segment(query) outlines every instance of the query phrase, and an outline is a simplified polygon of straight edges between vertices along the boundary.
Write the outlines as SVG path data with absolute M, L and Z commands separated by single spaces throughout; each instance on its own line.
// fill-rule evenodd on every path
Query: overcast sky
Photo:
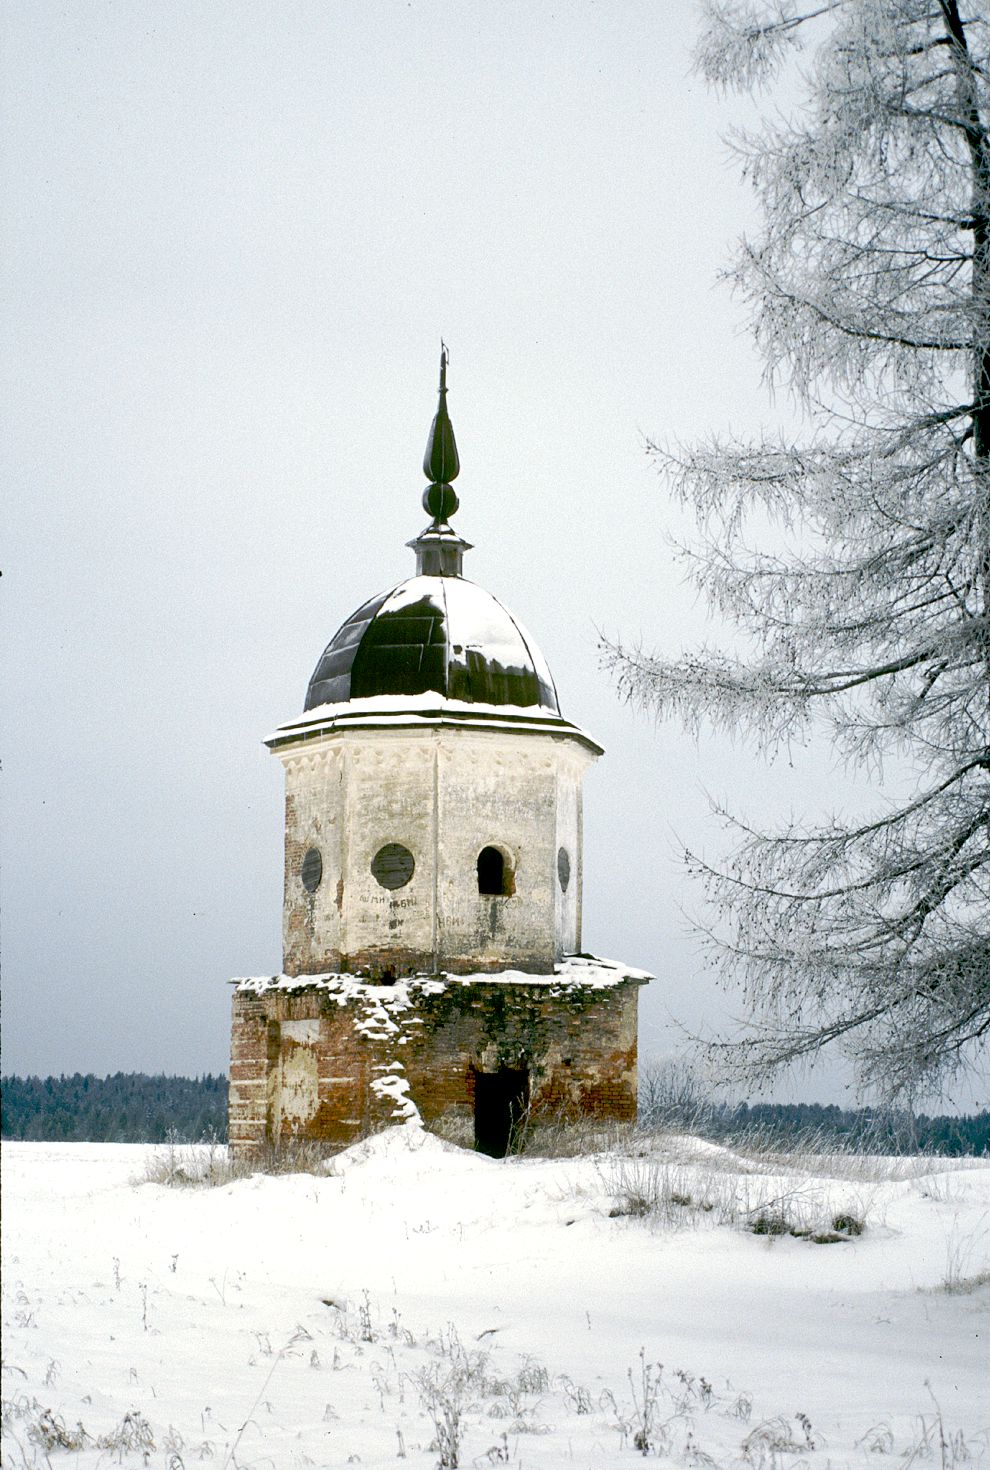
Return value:
M 4 1071 L 225 1070 L 230 975 L 276 972 L 280 966 L 282 771 L 260 740 L 301 708 L 310 673 L 335 628 L 362 601 L 413 572 L 405 542 L 423 526 L 421 457 L 433 410 L 440 334 L 450 346 L 449 402 L 461 456 L 459 531 L 475 544 L 464 570 L 506 603 L 538 639 L 555 675 L 564 712 L 607 746 L 586 784 L 585 947 L 651 969 L 658 977 L 641 1004 L 644 1054 L 675 1052 L 679 1030 L 721 1024 L 740 1007 L 705 968 L 681 910 L 698 906 L 677 861 L 685 844 L 717 852 L 705 791 L 756 817 L 824 803 L 833 779 L 820 752 L 793 752 L 770 767 L 751 752 L 654 725 L 620 705 L 597 663 L 596 628 L 675 652 L 701 635 L 705 618 L 665 542 L 675 520 L 644 450 L 645 435 L 690 440 L 716 428 L 755 429 L 787 410 L 767 397 L 739 305 L 717 278 L 751 212 L 720 136 L 748 107 L 711 96 L 691 71 L 695 8 L 667 0 L 447 0 L 125 0 L 32 1 L 3 7 L 3 231 L 7 431 L 4 437 Z M 806 1095 L 843 1096 L 831 1071 L 798 1089 Z

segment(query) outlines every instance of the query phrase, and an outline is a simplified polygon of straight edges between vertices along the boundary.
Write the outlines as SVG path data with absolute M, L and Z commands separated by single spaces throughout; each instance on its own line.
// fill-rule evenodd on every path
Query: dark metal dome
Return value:
M 463 577 L 419 575 L 368 601 L 346 620 L 323 653 L 308 687 L 305 710 L 355 699 L 422 694 L 431 691 L 451 700 L 499 706 L 538 706 L 560 713 L 553 678 L 535 642 L 495 597 Z
M 459 458 L 446 403 L 447 348 L 441 344 L 438 410 L 432 423 L 423 468 L 430 481 L 422 501 L 433 520 L 410 545 L 417 555 L 417 575 L 362 605 L 339 629 L 321 657 L 307 690 L 306 711 L 357 700 L 435 694 L 445 700 L 478 705 L 540 709 L 559 716 L 559 705 L 552 676 L 535 643 L 496 598 L 462 576 L 463 553 L 472 548 L 447 522 L 459 506 L 451 482 L 459 474 Z

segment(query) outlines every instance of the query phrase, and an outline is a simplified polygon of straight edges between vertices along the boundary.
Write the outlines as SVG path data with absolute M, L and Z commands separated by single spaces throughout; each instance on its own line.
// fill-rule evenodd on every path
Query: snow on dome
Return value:
M 559 715 L 558 698 L 550 670 L 531 636 L 497 599 L 477 585 L 460 577 L 419 575 L 366 602 L 345 621 L 323 653 L 308 687 L 305 709 L 388 695 L 416 696 L 431 691 L 464 703 L 496 706 L 537 707 Z
M 285 723 L 265 739 L 265 743 L 272 749 L 315 734 L 354 728 L 409 729 L 440 726 L 534 733 L 564 734 L 576 739 L 596 756 L 602 755 L 602 747 L 584 730 L 572 724 L 558 713 L 538 705 L 522 706 L 456 700 L 427 689 L 420 694 L 382 695 L 314 706 L 302 715 Z

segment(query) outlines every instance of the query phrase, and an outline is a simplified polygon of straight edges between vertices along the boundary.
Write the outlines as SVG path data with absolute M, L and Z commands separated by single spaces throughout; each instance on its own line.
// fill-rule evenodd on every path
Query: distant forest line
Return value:
M 122 1072 L 106 1077 L 76 1073 L 68 1077 L 4 1076 L 0 1080 L 0 1132 L 3 1138 L 40 1141 L 159 1143 L 171 1137 L 183 1142 L 197 1142 L 207 1137 L 227 1141 L 227 1076 L 208 1074 L 195 1078 Z
M 5 1076 L 0 1080 L 0 1132 L 3 1138 L 32 1141 L 159 1143 L 171 1139 L 189 1143 L 211 1138 L 224 1143 L 227 1135 L 227 1077 L 220 1073 L 193 1078 L 135 1073 L 101 1077 L 79 1073 L 46 1078 Z M 835 1105 L 743 1103 L 710 1105 L 693 1110 L 693 1117 L 678 1116 L 678 1108 L 650 1110 L 649 1124 L 683 1126 L 726 1142 L 753 1131 L 769 1142 L 785 1145 L 809 1140 L 855 1151 L 894 1153 L 927 1152 L 950 1156 L 990 1156 L 990 1111 L 967 1116 L 937 1116 L 883 1113 L 870 1109 L 842 1109 Z

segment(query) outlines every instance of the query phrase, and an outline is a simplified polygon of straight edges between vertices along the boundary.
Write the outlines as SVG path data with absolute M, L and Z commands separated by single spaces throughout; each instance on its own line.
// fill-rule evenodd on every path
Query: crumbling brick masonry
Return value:
M 505 1153 L 510 1129 L 524 1115 L 533 1119 L 593 1117 L 631 1122 L 636 1114 L 638 991 L 646 976 L 602 961 L 576 956 L 561 963 L 552 977 L 521 974 L 415 977 L 384 986 L 341 975 L 261 978 L 237 982 L 234 993 L 230 1105 L 230 1142 L 235 1155 L 247 1156 L 294 1138 L 341 1146 L 397 1120 L 418 1114 L 427 1126 L 452 1113 L 473 1120 L 478 1147 Z

